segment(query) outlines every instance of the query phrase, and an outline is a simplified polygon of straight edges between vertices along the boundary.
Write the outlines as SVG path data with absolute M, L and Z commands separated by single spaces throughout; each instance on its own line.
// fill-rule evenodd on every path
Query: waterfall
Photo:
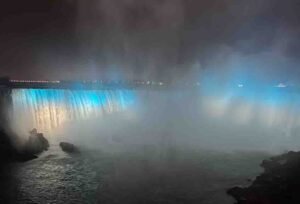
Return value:
M 14 89 L 12 92 L 12 125 L 19 131 L 27 131 L 31 128 L 36 128 L 40 131 L 47 132 L 63 125 L 64 123 L 76 120 L 77 121 L 91 119 L 103 116 L 104 115 L 126 110 L 134 104 L 135 100 L 135 92 L 131 90 L 67 90 L 45 89 Z

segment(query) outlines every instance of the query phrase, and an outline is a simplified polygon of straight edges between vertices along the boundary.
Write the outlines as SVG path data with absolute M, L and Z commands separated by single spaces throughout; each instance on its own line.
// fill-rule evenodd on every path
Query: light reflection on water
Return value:
M 137 204 L 143 202 L 156 204 L 163 203 L 198 203 L 207 204 L 232 203 L 233 199 L 226 195 L 226 189 L 238 184 L 246 184 L 246 179 L 254 177 L 260 173 L 259 162 L 268 155 L 264 153 L 246 152 L 232 153 L 204 152 L 192 150 L 169 149 L 165 151 L 150 147 L 117 154 L 105 154 L 99 151 L 85 151 L 80 155 L 71 156 L 60 151 L 57 145 L 53 147 L 39 158 L 29 162 L 13 165 L 13 178 L 11 185 L 15 185 L 10 203 L 54 203 L 58 204 L 95 203 Z
M 17 203 L 71 203 L 77 204 L 82 203 L 96 203 L 96 191 L 100 180 L 98 177 L 101 170 L 101 166 L 99 167 L 95 162 L 93 157 L 78 155 L 71 156 L 64 153 L 59 150 L 58 146 L 52 146 L 50 150 L 44 154 L 42 154 L 40 158 L 14 166 L 14 176 L 19 181 L 17 191 L 13 201 Z M 101 161 L 101 157 L 97 158 Z

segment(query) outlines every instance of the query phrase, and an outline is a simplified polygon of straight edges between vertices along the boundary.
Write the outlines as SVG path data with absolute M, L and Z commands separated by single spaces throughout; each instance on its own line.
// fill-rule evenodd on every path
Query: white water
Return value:
M 134 92 L 129 90 L 96 90 L 98 91 L 90 90 L 61 90 L 29 89 L 14 89 L 12 93 L 13 108 L 12 113 L 12 122 L 13 128 L 18 134 L 26 134 L 30 129 L 35 128 L 42 132 L 49 132 L 57 128 L 70 121 L 81 121 L 89 119 L 98 118 L 108 114 L 125 110 L 131 106 L 134 102 Z
M 141 145 L 148 144 L 163 145 L 170 142 L 179 145 L 190 145 L 203 148 L 229 150 L 235 149 L 252 150 L 278 150 L 297 149 L 300 145 L 298 134 L 300 130 L 300 121 L 298 105 L 299 96 L 291 94 L 281 94 L 271 100 L 264 99 L 269 96 L 266 92 L 263 96 L 256 94 L 251 98 L 239 95 L 234 95 L 230 97 L 219 94 L 219 98 L 205 95 L 198 91 L 165 91 L 119 90 L 50 90 L 28 89 L 17 89 L 12 92 L 13 109 L 12 114 L 12 120 L 13 130 L 19 135 L 26 135 L 30 129 L 35 128 L 44 133 L 49 138 L 57 138 L 98 149 L 101 145 L 111 150 L 110 144 L 117 144 L 117 150 L 125 146 L 130 148 L 134 145 Z

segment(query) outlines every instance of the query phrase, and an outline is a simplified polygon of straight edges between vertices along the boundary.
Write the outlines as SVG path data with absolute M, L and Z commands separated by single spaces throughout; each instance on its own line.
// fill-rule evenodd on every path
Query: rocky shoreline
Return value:
M 272 157 L 267 160 L 263 160 L 260 167 L 264 168 L 264 172 L 261 175 L 257 176 L 253 183 L 248 187 L 236 187 L 229 189 L 227 193 L 232 196 L 237 200 L 237 204 L 296 204 L 300 203 L 300 195 L 299 197 L 300 189 L 300 152 L 295 152 L 291 151 L 289 152 L 278 156 Z
M 12 139 L 14 138 L 13 136 L 8 134 L 2 129 L 0 129 L 0 159 L 1 165 L 11 162 L 21 162 L 28 161 L 34 159 L 38 157 L 37 155 L 44 151 L 48 150 L 49 146 L 49 144 L 48 140 L 44 137 L 42 133 L 38 133 L 36 129 L 30 132 L 30 135 L 27 141 L 25 141 L 24 145 L 18 148 L 13 144 Z

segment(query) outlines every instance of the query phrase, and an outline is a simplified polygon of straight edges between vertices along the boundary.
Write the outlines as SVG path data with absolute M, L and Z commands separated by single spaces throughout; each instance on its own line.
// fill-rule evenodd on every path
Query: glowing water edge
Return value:
M 13 110 L 12 119 L 17 132 L 24 132 L 36 127 L 39 131 L 46 132 L 50 131 L 69 121 L 78 121 L 100 117 L 109 114 L 126 110 L 135 102 L 135 95 L 133 91 L 129 90 L 65 90 L 43 89 L 16 89 L 12 91 Z

